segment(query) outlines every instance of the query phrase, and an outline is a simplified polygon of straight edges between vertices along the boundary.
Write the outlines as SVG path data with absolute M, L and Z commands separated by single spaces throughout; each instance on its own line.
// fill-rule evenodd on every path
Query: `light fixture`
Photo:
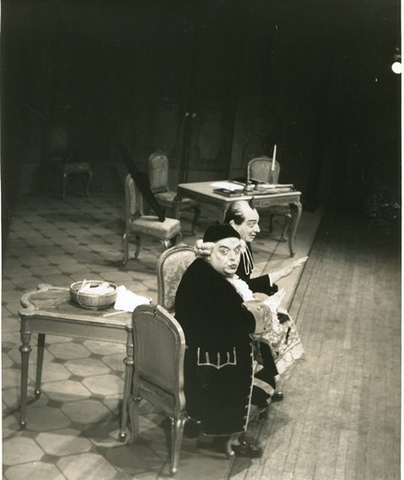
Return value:
M 401 54 L 400 53 L 398 48 L 396 48 L 396 52 L 393 56 L 393 63 L 391 67 L 392 71 L 396 74 L 401 74 L 402 72 Z

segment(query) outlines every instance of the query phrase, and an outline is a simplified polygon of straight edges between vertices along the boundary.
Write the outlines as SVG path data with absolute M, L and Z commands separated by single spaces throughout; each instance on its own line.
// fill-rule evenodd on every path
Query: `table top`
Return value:
M 23 307 L 19 312 L 21 318 L 39 317 L 50 319 L 66 320 L 98 325 L 125 328 L 131 326 L 132 312 L 122 312 L 115 310 L 112 306 L 104 309 L 87 309 L 80 306 L 71 299 L 70 288 L 56 287 L 46 284 L 40 284 L 37 290 L 31 291 L 23 295 L 20 302 Z
M 214 192 L 214 185 L 223 182 L 228 183 L 228 180 L 223 180 L 221 181 L 216 181 L 200 182 L 179 184 L 177 188 L 177 193 L 193 193 L 203 197 L 216 200 L 223 203 L 232 203 L 239 200 L 247 200 L 263 198 L 271 198 L 286 202 L 290 198 L 300 198 L 301 192 L 295 190 L 283 193 L 273 193 L 269 192 L 263 193 L 259 191 L 253 191 L 247 194 L 242 191 L 238 196 L 225 196 Z

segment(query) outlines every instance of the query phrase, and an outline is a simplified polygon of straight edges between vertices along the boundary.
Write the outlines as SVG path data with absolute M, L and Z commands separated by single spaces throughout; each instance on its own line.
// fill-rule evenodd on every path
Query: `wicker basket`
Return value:
M 106 308 L 112 305 L 116 301 L 117 293 L 117 286 L 114 284 L 102 281 L 94 280 L 88 280 L 84 283 L 90 284 L 90 288 L 94 288 L 99 286 L 104 283 L 108 283 L 108 287 L 112 287 L 113 291 L 103 294 L 98 293 L 82 292 L 78 292 L 82 286 L 84 281 L 80 281 L 73 283 L 70 287 L 70 291 L 72 300 L 79 305 L 84 308 L 91 309 L 99 309 Z

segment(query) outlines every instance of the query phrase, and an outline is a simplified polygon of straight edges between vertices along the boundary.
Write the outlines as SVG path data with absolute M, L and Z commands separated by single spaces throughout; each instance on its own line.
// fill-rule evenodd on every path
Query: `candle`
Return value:
M 275 169 L 275 165 L 276 155 L 277 145 L 275 144 L 274 146 L 272 162 L 271 170 L 274 171 Z

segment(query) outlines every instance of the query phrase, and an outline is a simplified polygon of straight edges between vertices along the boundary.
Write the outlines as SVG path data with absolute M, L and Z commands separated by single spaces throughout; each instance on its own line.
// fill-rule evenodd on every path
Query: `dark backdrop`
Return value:
M 337 2 L 329 0 L 146 0 L 142 1 L 70 0 L 4 0 L 2 4 L 2 104 L 2 181 L 3 223 L 11 218 L 14 204 L 19 195 L 39 191 L 51 194 L 46 162 L 46 132 L 50 125 L 61 122 L 69 129 L 71 141 L 92 164 L 95 175 L 93 190 L 118 192 L 122 187 L 123 165 L 116 148 L 118 141 L 125 144 L 142 169 L 148 156 L 156 148 L 168 150 L 172 161 L 174 182 L 185 178 L 202 180 L 240 174 L 252 156 L 271 153 L 274 143 L 278 145 L 285 181 L 292 181 L 303 193 L 304 207 L 313 209 L 321 202 L 364 211 L 375 198 L 386 196 L 392 202 L 400 196 L 400 78 L 391 71 L 393 56 L 400 44 L 399 4 L 396 0 L 354 0 Z

